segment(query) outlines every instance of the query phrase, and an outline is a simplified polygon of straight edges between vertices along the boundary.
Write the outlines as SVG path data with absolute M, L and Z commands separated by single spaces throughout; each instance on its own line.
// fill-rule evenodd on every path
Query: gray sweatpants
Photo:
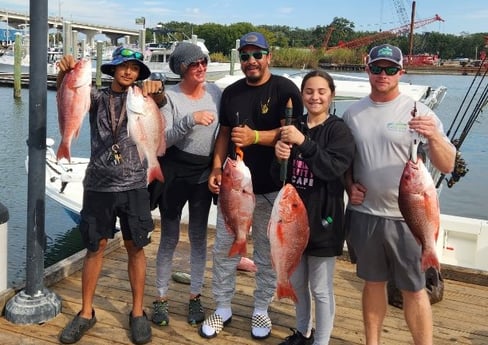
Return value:
M 313 325 L 312 304 L 312 296 L 315 306 L 315 321 L 316 327 L 313 345 L 325 345 L 329 344 L 330 337 L 332 332 L 335 314 L 335 302 L 333 282 L 334 273 L 335 269 L 336 257 L 320 257 L 303 255 L 299 264 L 290 279 L 297 296 L 298 302 L 295 306 L 296 310 L 296 328 L 300 333 L 305 334 L 312 329 Z
M 256 278 L 256 285 L 254 293 L 254 305 L 256 309 L 263 310 L 267 310 L 274 296 L 276 285 L 276 275 L 271 265 L 270 244 L 267 235 L 267 228 L 273 204 L 278 192 L 275 192 L 266 194 L 256 195 L 256 205 L 253 216 L 252 231 L 252 237 L 254 249 L 253 254 L 253 260 L 257 267 Z M 213 270 L 212 287 L 214 298 L 217 304 L 217 308 L 231 308 L 231 301 L 235 293 L 236 275 L 236 268 L 240 260 L 240 256 L 230 257 L 228 255 L 229 250 L 234 240 L 234 235 L 230 234 L 226 229 L 220 208 L 218 208 L 217 213 L 216 236 L 213 251 Z

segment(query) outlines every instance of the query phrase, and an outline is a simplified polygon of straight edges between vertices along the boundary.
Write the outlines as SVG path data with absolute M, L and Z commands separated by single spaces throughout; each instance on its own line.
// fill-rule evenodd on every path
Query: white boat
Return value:
M 172 72 L 169 67 L 169 57 L 176 47 L 179 42 L 175 41 L 166 46 L 158 45 L 157 46 L 149 45 L 144 54 L 144 63 L 149 67 L 152 72 L 158 72 L 163 74 L 168 81 L 180 81 L 180 76 Z M 230 74 L 242 74 L 239 63 L 225 63 L 209 61 L 207 67 L 207 80 L 212 81 L 216 80 Z M 203 39 L 199 38 L 195 35 L 192 35 L 192 38 L 188 40 L 184 40 L 181 42 L 189 42 L 197 45 L 201 48 L 203 52 L 209 56 L 209 51 L 205 44 Z
M 14 65 L 15 59 L 13 46 L 10 46 L 5 49 L 4 54 L 0 58 L 0 73 L 14 73 Z M 21 54 L 21 61 L 20 65 L 21 69 L 21 73 L 25 74 L 29 73 L 30 60 L 27 48 L 23 48 Z
M 479 270 L 488 271 L 488 224 L 488 220 L 463 217 L 441 214 L 441 225 L 437 245 L 437 252 L 442 264 Z M 57 162 L 53 147 L 55 141 L 49 138 L 47 142 L 46 167 L 46 195 L 60 204 L 67 212 L 75 222 L 79 223 L 79 213 L 81 209 L 83 190 L 82 181 L 89 159 L 73 157 L 70 163 L 64 160 Z M 401 84 L 401 91 L 410 95 L 416 100 L 424 103 L 433 109 L 442 101 L 446 91 L 446 87 L 433 88 L 421 85 L 406 84 Z M 334 75 L 336 86 L 336 98 L 347 100 L 357 99 L 370 93 L 369 82 L 362 80 L 340 80 L 339 75 Z M 216 206 L 212 205 L 209 218 L 209 227 L 216 227 Z M 182 216 L 182 222 L 188 222 L 188 211 L 185 206 Z M 299 75 L 289 76 L 297 84 L 302 83 Z M 152 212 L 155 219 L 161 218 L 157 209 Z M 236 77 L 226 79 L 235 81 Z M 225 84 L 219 84 L 224 89 Z M 433 174 L 434 180 L 438 177 Z

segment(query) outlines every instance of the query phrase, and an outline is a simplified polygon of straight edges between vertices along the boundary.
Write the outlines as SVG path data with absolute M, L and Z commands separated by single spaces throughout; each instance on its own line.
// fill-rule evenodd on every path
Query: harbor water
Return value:
M 0 117 L 3 129 L 0 138 L 0 202 L 6 206 L 9 212 L 8 233 L 8 286 L 17 285 L 25 278 L 27 216 L 27 177 L 25 162 L 28 151 L 27 143 L 29 120 L 29 94 L 27 89 L 22 89 L 22 98 L 18 100 L 13 99 L 13 89 L 9 87 L 0 87 Z M 441 213 L 451 215 L 487 219 L 488 185 L 484 179 L 485 173 L 488 169 L 488 118 L 482 114 L 461 147 L 462 156 L 467 161 L 469 173 L 450 189 L 444 181 L 441 195 Z M 80 250 L 81 244 L 79 233 L 72 220 L 57 203 L 46 197 L 45 229 L 46 237 L 45 263 L 46 267 Z M 453 75 L 407 75 L 403 77 L 402 81 L 414 84 L 425 84 L 434 86 L 443 85 L 448 89 L 445 99 L 436 111 L 447 130 L 458 109 L 473 78 L 472 76 Z M 55 91 L 47 91 L 47 136 L 54 139 L 56 148 L 60 140 L 57 119 Z M 89 138 L 88 121 L 85 120 L 78 139 L 72 143 L 72 156 L 89 157 Z M 337 103 L 337 115 L 341 114 L 343 105 Z M 365 73 L 356 73 L 355 76 L 365 76 Z

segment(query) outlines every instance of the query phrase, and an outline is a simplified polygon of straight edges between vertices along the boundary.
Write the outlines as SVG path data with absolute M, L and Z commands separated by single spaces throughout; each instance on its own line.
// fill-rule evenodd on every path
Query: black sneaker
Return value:
M 132 311 L 129 315 L 129 322 L 132 340 L 135 344 L 140 345 L 148 343 L 152 337 L 152 332 L 150 324 L 148 320 L 145 312 L 143 312 L 143 315 L 138 317 L 132 317 Z
M 285 338 L 285 341 L 280 343 L 279 345 L 312 345 L 314 341 L 314 329 L 312 329 L 311 336 L 308 338 L 304 337 L 298 330 L 290 328 L 290 329 L 293 333 L 293 334 Z
M 169 324 L 168 307 L 168 301 L 162 301 L 158 300 L 153 302 L 153 311 L 152 322 L 160 326 L 166 326 Z
M 94 326 L 96 322 L 95 312 L 96 311 L 92 310 L 92 319 L 86 319 L 81 317 L 79 312 L 74 318 L 62 331 L 59 339 L 61 343 L 66 344 L 72 344 L 78 342 L 87 331 Z
M 200 294 L 195 297 L 196 298 L 190 299 L 188 309 L 188 317 L 187 319 L 189 324 L 194 325 L 195 325 L 204 321 L 205 317 L 204 311 L 200 300 Z

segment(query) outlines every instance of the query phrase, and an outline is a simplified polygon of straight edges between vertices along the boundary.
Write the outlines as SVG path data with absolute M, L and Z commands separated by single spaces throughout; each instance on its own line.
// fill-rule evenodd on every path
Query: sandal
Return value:
M 143 312 L 143 315 L 138 317 L 132 317 L 132 311 L 129 315 L 129 319 L 130 329 L 132 337 L 133 342 L 138 345 L 145 344 L 150 341 L 152 337 L 152 333 L 150 324 L 148 320 L 145 312 Z
M 72 344 L 78 342 L 87 331 L 94 326 L 97 321 L 94 309 L 92 311 L 92 318 L 88 319 L 81 317 L 79 312 L 74 318 L 62 331 L 59 339 L 61 343 L 66 344 Z
M 223 321 L 221 316 L 215 313 L 211 314 L 207 319 L 205 319 L 200 327 L 198 332 L 201 337 L 209 339 L 212 338 L 216 337 L 219 332 L 232 321 L 232 316 L 228 319 L 225 321 Z M 213 329 L 214 333 L 209 335 L 204 332 L 202 328 L 204 327 L 202 326 L 207 326 Z

